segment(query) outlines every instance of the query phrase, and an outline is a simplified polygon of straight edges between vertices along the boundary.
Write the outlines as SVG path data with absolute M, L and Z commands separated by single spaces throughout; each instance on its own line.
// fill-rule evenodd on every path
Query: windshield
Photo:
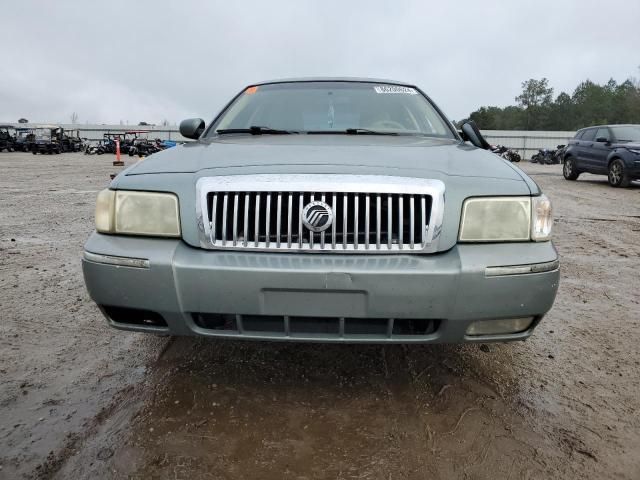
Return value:
M 249 129 L 259 127 L 296 133 L 384 133 L 402 135 L 422 135 L 449 138 L 455 138 L 453 132 L 432 104 L 416 89 L 409 87 L 371 83 L 349 82 L 292 82 L 249 87 L 237 97 L 211 128 L 208 135 L 223 131 Z
M 630 126 L 616 126 L 610 127 L 617 142 L 640 142 L 640 125 L 634 125 Z

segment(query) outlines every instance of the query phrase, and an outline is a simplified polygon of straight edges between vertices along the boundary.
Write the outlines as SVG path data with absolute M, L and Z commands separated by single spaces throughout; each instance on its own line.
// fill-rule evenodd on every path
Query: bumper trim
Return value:
M 123 257 L 99 254 L 91 253 L 93 252 L 84 251 L 84 260 L 91 262 L 109 265 L 148 269 L 150 267 L 150 263 L 148 259 L 139 258 Z
M 485 272 L 485 276 L 488 277 L 529 274 L 538 273 L 550 272 L 558 269 L 560 264 L 559 259 L 553 260 L 555 261 L 523 265 L 486 267 Z

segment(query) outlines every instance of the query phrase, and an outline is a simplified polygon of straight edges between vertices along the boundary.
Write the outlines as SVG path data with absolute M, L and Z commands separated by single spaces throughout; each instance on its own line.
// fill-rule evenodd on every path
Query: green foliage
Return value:
M 531 79 L 522 83 L 522 93 L 515 98 L 517 105 L 509 106 L 503 108 L 492 106 L 482 107 L 471 113 L 469 118 L 475 121 L 482 130 L 535 130 L 572 131 L 588 126 L 600 124 L 620 124 L 631 123 L 640 124 L 640 82 L 631 78 L 619 84 L 612 78 L 603 86 L 587 80 L 578 85 L 571 96 L 563 91 L 553 100 L 553 90 L 548 83 L 548 79 L 544 78 L 539 80 Z

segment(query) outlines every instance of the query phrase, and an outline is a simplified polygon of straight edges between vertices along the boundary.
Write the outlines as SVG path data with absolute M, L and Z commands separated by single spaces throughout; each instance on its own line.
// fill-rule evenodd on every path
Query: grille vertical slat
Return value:
M 348 195 L 344 193 L 343 198 L 343 249 L 347 248 L 348 225 Z
M 359 246 L 359 222 L 358 224 L 359 216 L 359 194 L 354 195 L 354 242 L 353 240 L 354 248 L 357 250 Z
M 338 217 L 338 213 L 337 196 L 334 192 L 332 200 L 332 205 L 334 216 L 334 221 L 331 228 L 332 228 L 332 249 L 336 249 L 336 230 L 337 228 L 335 219 L 339 218 Z
M 214 193 L 212 204 L 212 212 L 210 226 L 211 224 L 211 231 L 210 240 L 213 245 L 216 241 L 217 217 L 217 211 L 218 195 Z
M 222 246 L 226 245 L 227 237 L 227 223 L 228 201 L 228 195 L 229 194 L 225 193 L 223 201 L 223 207 L 222 230 Z
M 293 201 L 293 197 L 292 193 L 288 193 L 288 198 L 287 233 L 287 244 L 288 248 L 291 248 L 292 242 L 292 215 Z
M 320 241 L 321 249 L 324 249 L 325 247 L 325 231 L 322 231 L 320 234 Z M 326 194 L 323 193 L 321 196 L 321 200 L 322 202 L 326 202 Z
M 314 231 L 313 233 L 310 229 L 309 231 L 309 245 L 311 249 L 313 249 L 314 243 Z M 314 200 L 314 196 L 313 192 L 310 196 L 310 201 L 313 202 Z
M 237 233 L 238 223 L 238 212 L 239 194 L 235 193 L 234 197 L 233 216 L 233 230 L 232 234 L 233 242 L 233 246 L 236 246 L 238 237 Z
M 420 212 L 421 226 L 421 245 L 423 248 L 426 244 L 426 200 L 424 196 L 420 196 L 421 204 Z
M 303 226 L 302 217 L 301 219 L 303 208 L 304 198 L 302 193 L 300 193 L 299 196 L 299 217 L 298 222 L 299 226 L 298 231 L 298 238 L 299 248 L 302 248 L 303 244 Z
M 250 194 L 246 192 L 244 202 L 244 216 L 243 223 L 244 227 L 243 236 L 243 246 L 246 247 L 248 243 L 248 238 L 249 218 L 249 214 Z
M 282 194 L 279 192 L 277 196 L 277 204 L 276 219 L 277 217 L 276 224 L 276 245 L 279 249 L 281 245 L 281 232 L 282 210 Z
M 392 196 L 388 194 L 387 205 L 387 226 L 388 248 L 390 249 L 392 248 L 393 228 L 393 217 Z
M 207 245 L 219 248 L 233 248 L 293 250 L 362 251 L 397 252 L 404 249 L 426 249 L 430 227 L 432 199 L 430 195 L 415 193 L 384 193 L 304 191 L 275 190 L 273 191 L 214 191 L 207 194 L 207 222 L 204 223 Z M 332 225 L 326 231 L 314 233 L 303 224 L 302 213 L 306 205 L 315 201 L 321 201 L 328 205 L 333 215 Z
M 415 240 L 415 204 L 415 200 L 413 195 L 411 195 L 410 198 L 410 248 L 414 250 Z
M 404 199 L 401 195 L 398 198 L 398 240 L 399 248 L 402 249 L 403 247 L 404 240 L 403 236 L 404 232 L 404 211 L 403 213 L 404 207 Z
M 365 249 L 369 249 L 369 242 L 370 220 L 370 195 L 366 193 L 365 200 Z
M 270 244 L 270 235 L 271 213 L 271 193 L 267 193 L 266 200 L 266 206 L 265 229 L 265 239 L 266 247 L 268 248 Z
M 254 237 L 254 243 L 257 248 L 260 240 L 259 238 L 260 218 L 260 209 L 261 197 L 261 193 L 256 194 L 255 210 L 255 214 Z
M 376 249 L 380 249 L 381 243 L 380 241 L 381 237 L 381 196 L 378 194 L 376 197 Z

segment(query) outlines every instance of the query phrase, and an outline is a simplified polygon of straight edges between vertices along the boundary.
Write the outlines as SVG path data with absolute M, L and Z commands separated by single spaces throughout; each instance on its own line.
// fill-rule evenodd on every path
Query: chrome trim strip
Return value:
M 212 222 L 208 221 L 209 209 L 207 198 L 209 193 L 224 196 L 222 217 L 226 216 L 225 201 L 229 203 L 228 195 L 239 193 L 256 193 L 256 203 L 259 203 L 260 193 L 266 193 L 268 202 L 264 213 L 270 214 L 270 195 L 282 192 L 291 192 L 298 193 L 298 202 L 302 203 L 304 193 L 319 194 L 330 192 L 335 199 L 336 194 L 356 193 L 365 194 L 365 203 L 369 203 L 370 195 L 375 195 L 374 199 L 377 209 L 375 218 L 365 218 L 366 225 L 375 222 L 376 246 L 370 249 L 367 234 L 364 249 L 358 249 L 352 244 L 344 245 L 344 241 L 339 243 L 334 240 L 334 232 L 332 227 L 332 253 L 361 251 L 363 253 L 377 253 L 402 252 L 400 245 L 393 243 L 389 249 L 388 242 L 383 247 L 380 235 L 382 226 L 381 217 L 382 195 L 417 195 L 420 203 L 413 208 L 420 209 L 422 225 L 414 225 L 415 229 L 423 227 L 419 235 L 414 231 L 410 239 L 402 239 L 410 245 L 412 239 L 416 243 L 420 242 L 413 251 L 420 253 L 429 253 L 437 251 L 439 238 L 443 222 L 445 191 L 444 183 L 440 180 L 374 175 L 344 175 L 260 174 L 256 175 L 239 175 L 208 177 L 201 177 L 196 184 L 196 211 L 200 235 L 200 247 L 208 249 L 267 251 L 300 251 L 319 252 L 323 250 L 322 241 L 314 242 L 310 237 L 308 242 L 303 239 L 304 231 L 299 231 L 298 241 L 290 246 L 286 241 L 276 248 L 276 242 L 271 242 L 270 233 L 264 241 L 259 241 L 257 234 L 253 242 L 245 246 L 243 242 L 236 241 L 235 247 L 229 242 L 223 217 L 222 241 L 210 242 L 213 235 Z M 426 196 L 430 197 L 431 202 L 430 217 L 426 218 Z M 337 219 L 344 212 L 333 211 Z M 256 221 L 260 215 L 260 208 L 256 208 Z M 365 208 L 365 214 L 369 214 L 369 208 Z
M 109 265 L 136 268 L 150 268 L 150 264 L 149 259 L 125 257 L 97 254 L 86 251 L 84 251 L 83 258 L 87 261 Z
M 559 259 L 549 262 L 523 265 L 487 267 L 485 270 L 485 276 L 488 277 L 518 275 L 540 273 L 548 272 L 557 270 L 560 264 Z

